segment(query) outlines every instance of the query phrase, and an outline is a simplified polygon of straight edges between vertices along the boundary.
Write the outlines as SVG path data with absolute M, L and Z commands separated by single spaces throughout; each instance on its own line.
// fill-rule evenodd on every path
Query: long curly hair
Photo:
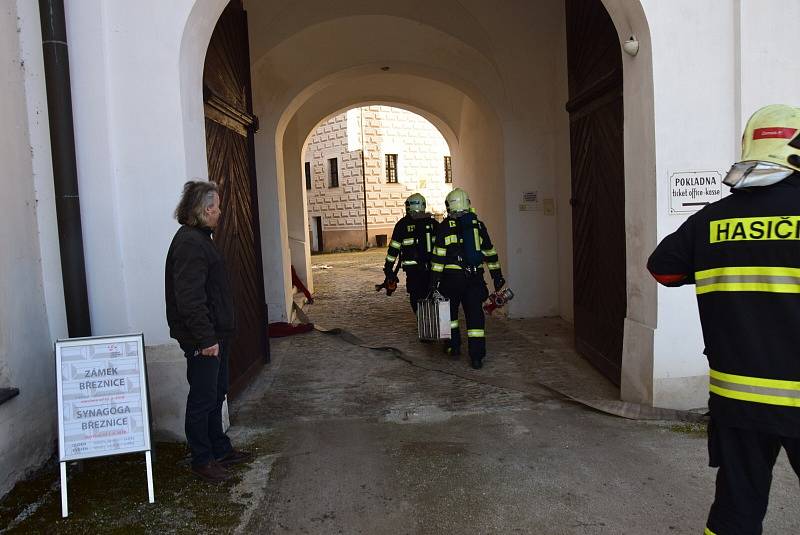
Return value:
M 179 202 L 174 212 L 174 216 L 180 224 L 196 227 L 201 227 L 206 226 L 205 213 L 206 208 L 212 205 L 214 201 L 214 196 L 218 194 L 218 188 L 217 184 L 211 181 L 195 180 L 197 181 L 189 181 L 184 184 L 183 191 Z

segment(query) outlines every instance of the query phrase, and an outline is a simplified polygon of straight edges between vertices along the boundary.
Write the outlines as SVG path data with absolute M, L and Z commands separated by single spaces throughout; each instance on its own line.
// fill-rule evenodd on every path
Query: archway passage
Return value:
M 206 56 L 203 79 L 206 137 L 209 179 L 219 183 L 222 202 L 222 217 L 214 238 L 222 252 L 231 278 L 237 310 L 237 332 L 230 355 L 230 383 L 233 396 L 243 389 L 248 379 L 253 377 L 252 369 L 268 361 L 269 352 L 266 330 L 267 325 L 259 231 L 253 136 L 258 121 L 252 113 L 252 104 L 246 16 L 240 0 L 234 0 L 225 9 L 215 27 Z
M 625 187 L 623 125 L 623 87 L 622 62 L 616 30 L 601 0 L 566 0 L 568 56 L 570 138 L 572 181 L 571 198 L 573 230 L 574 320 L 576 349 L 614 382 L 620 385 L 623 344 L 623 331 L 627 308 L 626 274 Z

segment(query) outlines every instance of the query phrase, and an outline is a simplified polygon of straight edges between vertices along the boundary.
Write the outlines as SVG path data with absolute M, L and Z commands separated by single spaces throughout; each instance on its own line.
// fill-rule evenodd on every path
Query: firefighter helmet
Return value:
M 731 169 L 723 182 L 734 188 L 739 188 L 770 185 L 779 182 L 793 173 L 800 170 L 800 108 L 777 104 L 767 106 L 756 111 L 748 121 L 742 139 L 742 158 Z
M 470 208 L 470 200 L 468 194 L 460 188 L 455 188 L 446 196 L 445 203 L 447 210 L 450 215 L 468 211 Z
M 406 214 L 410 215 L 417 213 L 424 213 L 426 210 L 426 200 L 422 194 L 418 193 L 414 193 L 406 199 L 405 204 L 406 210 Z

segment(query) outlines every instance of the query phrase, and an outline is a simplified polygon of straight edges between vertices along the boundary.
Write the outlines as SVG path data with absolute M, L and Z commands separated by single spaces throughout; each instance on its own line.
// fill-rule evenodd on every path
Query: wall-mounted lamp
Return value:
M 629 55 L 633 57 L 637 55 L 639 50 L 639 41 L 632 34 L 622 45 L 623 50 Z

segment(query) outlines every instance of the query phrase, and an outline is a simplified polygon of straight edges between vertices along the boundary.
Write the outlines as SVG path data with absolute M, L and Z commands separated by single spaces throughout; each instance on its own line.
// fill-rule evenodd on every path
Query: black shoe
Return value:
M 231 476 L 225 468 L 215 461 L 211 461 L 204 465 L 196 466 L 192 466 L 191 471 L 196 475 L 206 481 L 213 483 L 221 483 L 228 480 Z
M 216 460 L 217 463 L 223 467 L 227 467 L 251 461 L 253 459 L 253 455 L 251 453 L 233 449 L 222 457 Z
M 471 361 L 471 367 L 474 369 L 481 369 L 483 365 L 482 360 L 481 358 L 472 358 Z

